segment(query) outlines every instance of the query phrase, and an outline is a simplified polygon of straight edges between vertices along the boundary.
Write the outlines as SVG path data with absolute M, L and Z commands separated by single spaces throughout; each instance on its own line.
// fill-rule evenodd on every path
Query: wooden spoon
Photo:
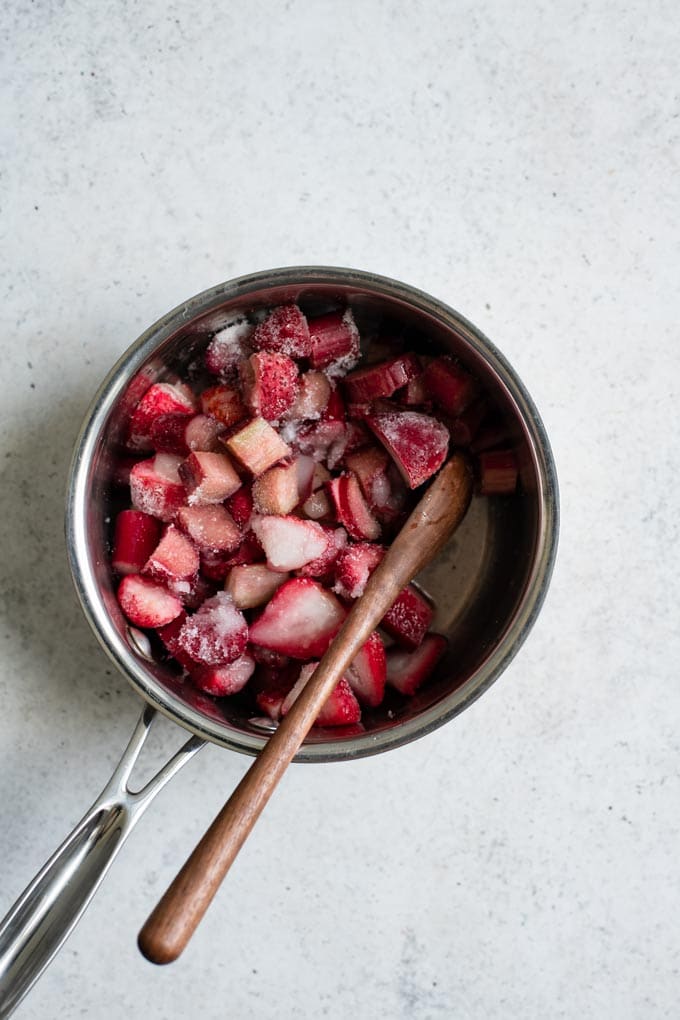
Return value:
M 470 502 L 472 485 L 470 469 L 465 458 L 457 452 L 445 465 L 418 504 L 367 583 L 364 594 L 353 606 L 342 627 L 296 701 L 258 756 L 149 917 L 139 935 L 139 949 L 150 962 L 164 964 L 174 961 L 183 951 L 273 791 L 313 724 L 319 711 L 345 670 L 406 584 L 435 556 L 462 520 Z

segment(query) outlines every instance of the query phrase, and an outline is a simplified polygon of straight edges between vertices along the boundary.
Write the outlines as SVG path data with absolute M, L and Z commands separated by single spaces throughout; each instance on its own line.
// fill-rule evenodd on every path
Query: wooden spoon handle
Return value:
M 465 515 L 471 496 L 471 478 L 467 460 L 456 453 L 446 464 L 418 504 L 370 579 L 363 595 L 354 605 L 342 627 L 302 692 L 254 762 L 149 917 L 139 935 L 139 948 L 146 958 L 157 964 L 171 963 L 182 953 L 228 870 L 276 786 L 314 722 L 320 709 L 343 673 L 402 589 L 441 548 Z

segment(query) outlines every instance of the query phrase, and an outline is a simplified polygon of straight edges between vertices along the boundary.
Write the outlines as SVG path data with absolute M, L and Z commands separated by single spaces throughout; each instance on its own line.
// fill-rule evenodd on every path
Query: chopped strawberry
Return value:
M 260 562 L 264 559 L 264 553 L 258 540 L 252 531 L 247 531 L 236 549 L 231 552 L 218 552 L 210 550 L 202 551 L 200 555 L 201 563 L 201 573 L 210 580 L 216 582 L 223 582 L 232 566 Z
M 298 474 L 298 466 L 295 460 L 289 462 L 270 468 L 255 480 L 252 487 L 253 502 L 256 513 L 266 515 L 286 515 L 299 503 Z
M 219 503 L 232 494 L 240 487 L 241 481 L 227 453 L 219 453 L 195 451 L 179 466 L 179 473 L 188 495 L 187 503 L 191 506 Z
M 368 402 L 381 397 L 388 397 L 407 384 L 411 378 L 418 376 L 421 372 L 420 362 L 415 354 L 408 353 L 364 368 L 357 369 L 345 376 L 342 385 L 350 401 L 359 403 Z
M 390 486 L 387 476 L 387 469 L 390 462 L 389 454 L 385 450 L 373 445 L 365 449 L 346 455 L 345 462 L 347 469 L 354 473 L 358 479 L 363 493 L 371 508 L 382 507 L 387 503 L 390 493 Z
M 242 610 L 255 608 L 267 603 L 276 591 L 288 578 L 288 574 L 272 571 L 265 564 L 257 563 L 255 564 L 241 564 L 231 567 L 225 581 L 225 590 L 231 597 L 236 607 Z
M 273 650 L 262 647 L 251 642 L 249 646 L 250 653 L 258 664 L 279 669 L 290 664 L 291 660 L 289 657 Z M 299 670 L 299 663 L 294 667 Z
M 299 674 L 299 665 L 285 667 L 259 668 L 253 678 L 256 694 L 255 699 L 259 709 L 275 722 L 281 718 L 281 711 L 284 700 L 296 681 Z
M 444 425 L 432 417 L 417 412 L 393 410 L 395 411 L 374 411 L 365 421 L 390 454 L 408 486 L 413 489 L 420 485 L 438 471 L 446 459 L 448 447 L 448 431 Z
M 361 717 L 361 710 L 358 702 L 347 680 L 343 676 L 333 690 L 320 710 L 315 721 L 315 725 L 331 727 L 342 726 L 358 722 Z M 288 713 L 306 685 L 319 663 L 312 662 L 303 666 L 297 681 L 284 700 L 281 709 L 282 717 Z
M 155 517 L 164 522 L 172 521 L 178 509 L 186 503 L 186 493 L 178 472 L 181 461 L 180 457 L 160 453 L 149 459 L 137 463 L 130 471 L 130 485 L 131 499 L 133 507 Z
M 382 546 L 370 543 L 353 543 L 342 550 L 335 565 L 335 583 L 332 589 L 344 598 L 355 599 L 362 595 L 369 577 L 385 555 L 386 549 Z
M 326 409 L 331 395 L 331 386 L 326 376 L 320 371 L 311 370 L 300 376 L 297 395 L 294 402 L 286 413 L 286 419 L 292 422 L 318 419 Z
M 317 582 L 308 578 L 295 578 L 288 581 L 277 591 L 260 616 L 250 627 L 250 637 L 253 642 L 297 659 L 307 659 L 322 656 L 344 620 L 346 611 L 333 594 L 325 589 Z
M 268 566 L 273 570 L 279 572 L 287 572 L 298 569 L 326 553 L 329 541 L 323 528 L 315 522 L 291 516 L 264 516 L 253 519 L 252 529 L 264 548 Z
M 447 355 L 435 359 L 427 366 L 423 374 L 423 384 L 432 400 L 449 416 L 455 417 L 461 414 L 465 409 L 476 397 L 478 388 L 474 379 Z
M 195 614 L 186 619 L 177 638 L 178 646 L 196 662 L 205 665 L 223 665 L 234 661 L 244 653 L 248 638 L 248 627 L 245 619 L 226 592 L 218 592 L 214 597 L 205 601 Z
M 353 367 L 359 359 L 360 349 L 360 336 L 351 309 L 345 311 L 333 313 L 310 320 L 309 325 L 311 344 L 311 363 L 314 368 L 325 369 L 327 374 L 332 377 L 342 376 Z
M 240 393 L 236 388 L 223 385 L 219 385 L 206 389 L 201 393 L 200 400 L 202 412 L 216 420 L 224 426 L 229 427 L 242 421 L 249 416 L 247 408 L 243 404 Z
M 151 425 L 151 440 L 154 450 L 186 457 L 192 450 L 205 451 L 213 451 L 219 448 L 217 437 L 221 429 L 220 423 L 204 414 L 192 415 L 169 414 L 158 416 Z
M 302 513 L 309 519 L 317 521 L 327 519 L 332 516 L 333 508 L 327 492 L 323 489 L 318 489 L 309 496 L 302 506 Z
M 446 650 L 448 642 L 446 638 L 436 633 L 429 633 L 415 651 L 409 651 L 392 647 L 387 651 L 387 683 L 405 695 L 413 695 L 424 682 L 432 673 Z
M 111 561 L 113 570 L 120 575 L 135 574 L 139 573 L 156 546 L 160 537 L 161 531 L 160 523 L 152 516 L 137 510 L 123 510 L 117 516 L 116 520 Z
M 118 601 L 124 614 L 133 625 L 144 628 L 152 628 L 161 627 L 175 619 L 182 611 L 182 603 L 162 586 L 146 578 L 131 573 L 123 578 L 118 588 L 117 595 Z
M 217 588 L 216 583 L 199 573 L 188 581 L 170 581 L 166 583 L 168 588 L 182 603 L 184 608 L 194 610 L 200 608 L 204 601 L 216 594 Z
M 299 568 L 297 572 L 298 576 L 306 576 L 332 580 L 332 572 L 338 557 L 347 544 L 347 535 L 344 528 L 323 527 L 327 540 L 327 548 L 318 557 Z
M 381 627 L 400 644 L 410 649 L 415 649 L 420 645 L 433 619 L 434 612 L 431 602 L 426 599 L 414 585 L 409 584 L 399 595 L 381 622 Z
M 257 415 L 272 423 L 278 422 L 295 401 L 298 387 L 298 370 L 294 361 L 285 354 L 269 353 L 264 351 L 253 355 L 247 360 L 241 363 L 239 371 L 243 400 L 253 415 Z
M 374 540 L 379 537 L 381 529 L 380 524 L 372 514 L 365 500 L 356 476 L 350 472 L 331 479 L 327 485 L 327 489 L 335 508 L 338 521 L 343 524 L 352 538 Z
M 192 541 L 173 524 L 169 524 L 165 529 L 157 546 L 148 559 L 143 569 L 144 574 L 161 583 L 168 584 L 176 582 L 186 582 L 175 593 L 179 597 L 182 592 L 190 593 L 190 583 L 197 575 L 200 563 L 198 551 Z
M 149 450 L 153 448 L 151 440 L 151 430 L 154 420 L 164 414 L 181 414 L 194 415 L 196 408 L 193 396 L 187 387 L 165 383 L 155 383 L 147 390 L 137 405 L 130 418 L 128 427 L 127 446 L 135 450 Z
M 192 667 L 189 672 L 193 684 L 201 690 L 216 697 L 222 697 L 232 695 L 243 689 L 254 672 L 256 665 L 254 660 L 249 654 L 243 654 L 232 662 L 222 665 L 197 665 Z
M 242 317 L 228 324 L 214 335 L 206 350 L 205 357 L 205 363 L 208 371 L 226 381 L 233 381 L 237 375 L 238 362 L 249 356 L 252 350 L 251 339 L 253 332 L 253 326 Z
M 178 643 L 178 637 L 184 623 L 188 617 L 184 609 L 173 621 L 157 629 L 158 636 L 169 654 L 181 665 L 184 670 L 195 668 L 196 664 L 181 648 Z
M 284 354 L 291 358 L 305 358 L 311 355 L 311 342 L 306 318 L 297 305 L 291 304 L 276 307 L 256 329 L 252 339 L 255 350 Z
M 228 561 L 228 566 L 261 562 L 264 560 L 265 556 L 261 543 L 251 528 L 245 532 L 245 533 L 242 541 L 237 550 L 229 555 Z
M 177 512 L 177 523 L 190 537 L 201 552 L 210 551 L 228 553 L 237 548 L 242 540 L 242 533 L 230 514 L 222 504 L 184 507 Z
M 238 527 L 243 531 L 247 531 L 253 510 L 252 486 L 251 483 L 244 482 L 238 490 L 225 501 L 225 505 Z
M 479 484 L 479 495 L 493 495 L 510 494 L 516 491 L 518 476 L 518 469 L 516 457 L 512 450 L 495 450 L 482 452 L 478 458 Z
M 381 703 L 384 696 L 386 676 L 386 657 L 384 644 L 378 633 L 374 631 L 347 669 L 345 675 L 355 695 L 362 704 L 371 707 L 375 707 Z
M 311 455 L 317 462 L 325 460 L 331 469 L 339 462 L 342 455 L 347 429 L 346 422 L 334 419 L 322 419 L 316 422 L 304 426 L 297 432 L 297 447 L 304 454 Z
M 235 458 L 253 477 L 257 477 L 280 460 L 290 456 L 291 450 L 270 424 L 262 418 L 258 417 L 253 419 L 246 425 L 228 438 L 225 442 L 228 450 Z

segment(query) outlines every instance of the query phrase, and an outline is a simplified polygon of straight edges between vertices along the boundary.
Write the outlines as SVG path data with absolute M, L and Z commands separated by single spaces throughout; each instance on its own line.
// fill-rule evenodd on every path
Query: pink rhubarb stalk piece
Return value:
M 302 513 L 309 519 L 317 521 L 329 518 L 333 512 L 333 508 L 329 496 L 324 489 L 318 489 L 309 496 L 302 506 Z
M 295 460 L 271 468 L 266 471 L 255 480 L 252 487 L 252 493 L 255 512 L 264 515 L 285 515 L 290 513 L 299 502 L 298 475 L 298 468 Z
M 327 374 L 332 377 L 340 377 L 355 366 L 360 356 L 360 339 L 358 330 L 351 310 L 333 313 L 309 320 L 309 327 L 311 343 L 311 364 L 314 369 L 325 369 Z
M 113 542 L 112 563 L 113 570 L 120 575 L 138 574 L 159 542 L 161 531 L 161 525 L 155 517 L 137 510 L 123 510 L 117 515 Z
M 263 352 L 255 353 L 238 367 L 244 402 L 253 415 L 259 416 L 272 423 L 277 423 L 293 404 L 297 395 L 298 385 L 298 370 L 294 360 L 283 354 Z
M 380 626 L 401 645 L 410 649 L 416 649 L 422 641 L 432 622 L 434 612 L 431 602 L 425 598 L 414 585 L 409 584 L 400 594 L 382 620 Z
M 241 486 L 241 480 L 228 456 L 224 453 L 194 451 L 179 467 L 179 473 L 187 493 L 187 501 L 190 506 L 205 505 L 220 503 L 235 492 Z
M 355 370 L 345 376 L 342 385 L 349 401 L 358 403 L 367 402 L 383 397 L 388 397 L 407 384 L 410 380 L 421 373 L 421 366 L 416 354 L 406 353 L 386 361 Z
M 384 696 L 386 677 L 386 656 L 384 644 L 378 632 L 373 632 L 361 649 L 348 668 L 345 675 L 354 693 L 361 704 L 376 708 L 382 701 Z
M 477 385 L 475 380 L 453 360 L 448 356 L 442 356 L 432 361 L 425 369 L 423 375 L 423 384 L 429 396 L 444 413 L 452 417 L 459 416 L 474 399 L 477 395 Z
M 332 593 L 323 588 L 318 582 L 308 578 L 295 578 L 288 581 L 277 591 L 260 616 L 250 627 L 250 637 L 253 642 L 297 659 L 321 658 L 346 617 L 346 610 Z
M 359 483 L 355 475 L 350 472 L 331 479 L 327 486 L 327 490 L 334 505 L 338 521 L 344 525 L 351 537 L 360 540 L 368 539 L 372 541 L 378 538 L 381 532 L 381 525 L 371 512 L 362 493 Z
M 179 508 L 186 503 L 186 493 L 178 472 L 181 461 L 180 457 L 160 453 L 149 459 L 139 462 L 130 470 L 130 485 L 131 499 L 133 507 L 155 517 L 164 522 L 171 522 Z
M 201 690 L 216 697 L 225 697 L 237 693 L 245 687 L 255 670 L 256 664 L 253 658 L 246 653 L 228 664 L 207 666 L 203 665 L 195 665 L 188 671 L 194 685 Z
M 225 592 L 218 592 L 215 596 L 205 601 L 196 613 L 186 619 L 177 638 L 177 645 L 196 662 L 210 666 L 227 664 L 236 660 L 245 652 L 248 638 L 248 627 L 244 616 L 235 606 L 230 596 Z
M 278 572 L 288 572 L 302 567 L 326 553 L 329 540 L 322 526 L 312 521 L 290 516 L 262 516 L 253 519 L 252 528 L 264 549 L 269 569 Z
M 161 583 L 168 585 L 184 582 L 175 592 L 180 598 L 182 593 L 187 594 L 191 591 L 191 583 L 198 573 L 200 562 L 198 551 L 192 541 L 173 524 L 169 524 L 165 529 L 157 546 L 148 559 L 143 569 L 144 574 Z
M 316 718 L 315 725 L 329 727 L 341 726 L 356 723 L 361 719 L 361 709 L 353 691 L 346 678 L 342 677 L 320 710 Z M 284 700 L 281 709 L 282 716 L 286 715 L 290 710 L 316 669 L 318 662 L 312 662 L 303 666 L 298 679 Z
M 230 427 L 249 417 L 248 411 L 243 402 L 238 389 L 224 385 L 219 385 L 206 389 L 201 393 L 200 402 L 203 414 L 211 417 L 226 427 Z
M 156 628 L 168 624 L 182 613 L 183 609 L 181 601 L 162 586 L 149 579 L 131 573 L 122 579 L 117 592 L 118 601 L 125 616 L 134 626 L 145 628 Z
M 482 452 L 478 458 L 479 484 L 479 494 L 486 496 L 493 495 L 512 494 L 517 490 L 518 470 L 516 457 L 512 450 L 495 450 Z
M 173 414 L 193 415 L 196 410 L 195 400 L 190 390 L 181 384 L 156 383 L 152 385 L 145 393 L 130 416 L 128 428 L 127 445 L 130 449 L 141 451 L 152 449 L 151 430 L 154 420 L 162 415 Z
M 264 564 L 242 564 L 231 567 L 225 581 L 225 590 L 231 597 L 236 607 L 242 610 L 255 608 L 267 603 L 282 584 L 288 579 L 289 575 L 271 570 Z
M 386 450 L 371 444 L 371 446 L 347 455 L 344 462 L 348 470 L 354 473 L 358 479 L 362 491 L 371 508 L 383 507 L 387 502 L 390 495 L 390 484 L 386 474 L 390 461 L 390 457 Z
M 177 516 L 177 523 L 189 536 L 201 552 L 231 552 L 240 545 L 243 535 L 231 515 L 222 504 L 184 507 L 179 510 Z
M 306 318 L 298 306 L 294 304 L 277 306 L 256 329 L 252 339 L 255 350 L 286 355 L 291 358 L 308 358 L 311 353 L 311 344 L 309 330 Z
M 279 461 L 291 455 L 291 450 L 271 425 L 262 418 L 257 417 L 226 439 L 225 444 L 227 448 L 241 466 L 247 470 L 255 478 Z
M 417 412 L 396 410 L 394 411 L 376 411 L 366 417 L 366 422 L 375 435 L 383 444 L 394 461 L 406 483 L 412 489 L 416 488 L 433 475 L 443 464 L 447 456 L 449 435 L 445 426 L 434 418 Z
M 429 677 L 444 654 L 448 643 L 446 638 L 438 634 L 430 633 L 423 640 L 419 647 L 415 651 L 410 651 L 393 647 L 388 650 L 386 663 L 387 671 L 387 683 L 405 695 L 413 695 Z

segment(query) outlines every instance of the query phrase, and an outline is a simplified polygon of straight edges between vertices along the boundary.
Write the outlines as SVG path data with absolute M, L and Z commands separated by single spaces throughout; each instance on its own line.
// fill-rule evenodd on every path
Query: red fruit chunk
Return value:
M 345 312 L 332 313 L 309 321 L 309 327 L 311 343 L 311 363 L 314 368 L 325 368 L 329 376 L 334 377 L 343 375 L 357 363 L 360 352 L 360 337 L 351 310 L 347 308 Z
M 335 528 L 325 527 L 324 531 L 327 539 L 327 549 L 317 558 L 309 562 L 297 571 L 298 576 L 308 576 L 323 579 L 327 578 L 332 579 L 332 572 L 338 557 L 347 544 L 347 535 L 344 528 Z
M 207 578 L 216 582 L 224 581 L 231 567 L 237 565 L 254 563 L 263 560 L 264 554 L 261 545 L 252 531 L 248 531 L 235 551 L 229 553 L 209 551 L 201 551 L 201 572 Z
M 310 357 L 311 351 L 310 336 L 306 318 L 297 305 L 291 304 L 277 307 L 269 315 L 255 330 L 252 340 L 254 348 L 259 351 L 275 352 L 294 358 Z
M 179 466 L 179 473 L 187 492 L 189 505 L 193 506 L 219 503 L 232 494 L 240 487 L 241 481 L 229 457 L 224 453 L 218 453 L 195 451 Z
M 179 599 L 170 593 L 162 586 L 146 578 L 131 574 L 121 580 L 117 593 L 118 601 L 124 614 L 133 625 L 144 628 L 161 627 L 175 619 L 182 611 L 182 605 Z
M 155 517 L 164 522 L 171 522 L 178 509 L 186 503 L 186 493 L 178 472 L 181 462 L 180 458 L 172 455 L 160 453 L 149 459 L 137 463 L 130 471 L 130 490 L 133 507 Z
M 219 385 L 202 391 L 200 398 L 201 408 L 204 414 L 211 417 L 219 422 L 225 427 L 229 427 L 238 423 L 248 417 L 248 412 L 241 399 L 240 393 L 237 389 L 224 385 Z
M 231 567 L 225 581 L 225 590 L 231 597 L 237 608 L 242 609 L 250 609 L 261 606 L 269 601 L 276 591 L 287 579 L 289 575 L 272 571 L 264 564 L 242 564 Z
M 173 592 L 179 597 L 183 594 L 190 594 L 191 582 L 197 575 L 200 563 L 198 551 L 190 539 L 173 524 L 167 526 L 157 546 L 145 564 L 143 573 L 164 584 L 182 582 Z
M 174 620 L 162 627 L 158 628 L 157 633 L 159 637 L 169 654 L 182 666 L 184 670 L 188 670 L 197 666 L 194 662 L 179 646 L 177 642 L 178 637 L 183 625 L 187 618 L 187 613 L 183 610 Z
M 320 658 L 339 629 L 347 612 L 332 593 L 326 590 L 317 582 L 308 578 L 295 578 L 286 582 L 275 594 L 260 616 L 250 627 L 250 637 L 253 642 L 297 659 Z
M 374 708 L 382 702 L 384 695 L 386 676 L 386 659 L 385 648 L 382 640 L 377 632 L 373 632 L 347 669 L 345 675 L 355 695 L 362 704 Z
M 331 727 L 342 726 L 358 722 L 361 717 L 361 710 L 353 691 L 346 679 L 342 677 L 320 710 L 315 721 L 315 725 Z M 314 662 L 303 666 L 297 681 L 286 697 L 281 708 L 282 717 L 286 715 L 303 690 L 319 662 Z
M 269 667 L 273 667 L 279 669 L 290 664 L 291 660 L 286 656 L 278 652 L 250 643 L 250 652 L 257 663 Z M 294 665 L 296 672 L 300 667 Z
M 342 455 L 347 428 L 343 421 L 332 419 L 323 419 L 310 425 L 305 426 L 297 433 L 297 447 L 304 454 L 310 455 L 317 461 L 325 460 L 330 468 L 334 467 Z
M 428 391 L 423 373 L 410 379 L 406 385 L 397 393 L 397 398 L 400 404 L 407 407 L 431 407 L 431 397 Z
M 253 419 L 245 426 L 225 440 L 225 444 L 230 452 L 241 465 L 255 477 L 261 474 L 280 460 L 290 456 L 291 450 L 270 424 L 262 418 L 258 417 Z
M 260 668 L 255 675 L 253 684 L 257 687 L 256 700 L 258 708 L 274 721 L 278 721 L 281 717 L 281 711 L 284 700 L 296 681 L 299 671 L 299 667 L 295 666 L 291 668 Z
M 381 627 L 400 644 L 410 649 L 415 649 L 420 645 L 432 621 L 434 613 L 432 605 L 420 592 L 415 586 L 409 584 L 399 595 L 388 612 L 381 621 Z
M 240 545 L 243 537 L 241 531 L 223 505 L 217 505 L 183 507 L 177 513 L 177 523 L 190 537 L 201 552 L 213 551 L 227 553 L 232 551 Z
M 294 402 L 286 414 L 286 419 L 292 422 L 318 419 L 326 409 L 331 395 L 331 386 L 327 378 L 322 372 L 312 370 L 305 373 L 300 377 L 297 395 Z
M 359 483 L 355 475 L 351 473 L 346 473 L 332 479 L 327 485 L 327 489 L 334 505 L 338 521 L 343 524 L 353 538 L 374 540 L 379 537 L 381 530 L 380 524 L 372 514 L 361 491 Z
M 487 412 L 487 405 L 485 400 L 477 400 L 466 408 L 464 412 L 455 419 L 447 420 L 450 436 L 450 442 L 457 446 L 469 446 L 477 434 L 481 423 Z
M 447 415 L 454 417 L 459 416 L 475 398 L 477 394 L 477 385 L 473 377 L 466 372 L 448 356 L 444 356 L 435 359 L 425 369 L 423 375 L 423 384 L 429 396 Z
M 304 455 L 298 455 L 294 461 L 296 472 L 298 503 L 304 502 L 319 485 L 324 483 L 318 481 L 317 467 L 325 471 L 321 465 L 316 463 L 312 457 Z M 325 474 L 330 477 L 327 471 Z
M 205 600 L 213 596 L 216 592 L 216 584 L 205 577 L 199 574 L 189 581 L 168 581 L 167 586 L 170 591 L 179 598 L 185 608 L 194 610 L 199 608 Z
M 227 562 L 229 566 L 259 562 L 264 559 L 264 551 L 260 542 L 252 529 L 246 532 L 242 541 L 237 550 L 230 555 Z
M 319 489 L 311 494 L 302 506 L 302 511 L 307 518 L 318 521 L 330 517 L 333 509 L 329 497 L 324 489 Z
M 386 551 L 383 546 L 366 543 L 358 543 L 347 546 L 340 554 L 335 567 L 335 583 L 332 589 L 342 597 L 352 599 L 358 598 L 363 594 L 368 579 L 383 557 Z
M 218 422 L 214 419 L 202 414 L 192 416 L 172 414 L 159 416 L 151 425 L 151 439 L 154 449 L 158 452 L 169 453 L 185 457 L 193 450 L 206 451 L 218 449 L 217 436 L 221 428 Z
M 369 504 L 372 508 L 385 506 L 390 495 L 390 485 L 387 475 L 387 469 L 390 462 L 389 454 L 384 450 L 374 446 L 349 454 L 345 458 L 345 466 L 356 475 L 364 495 Z
M 246 621 L 242 614 L 234 605 L 229 595 L 224 592 L 218 592 L 214 597 L 205 601 L 195 614 L 186 619 L 177 638 L 178 647 L 196 662 L 206 665 L 223 665 L 234 661 L 244 653 L 248 637 L 248 629 Z
M 350 420 L 346 424 L 346 432 L 344 444 L 343 456 L 362 449 L 373 444 L 373 437 L 362 421 Z
M 298 468 L 295 461 L 270 468 L 255 480 L 252 487 L 252 492 L 254 508 L 258 514 L 271 515 L 286 515 L 299 503 L 298 476 Z
M 329 541 L 323 528 L 315 522 L 290 516 L 263 516 L 253 520 L 252 527 L 265 552 L 268 567 L 277 572 L 288 572 L 302 567 L 326 553 Z
M 345 405 L 341 393 L 337 387 L 331 390 L 325 411 L 323 416 L 325 420 L 332 420 L 345 421 L 347 416 Z
M 252 349 L 250 339 L 253 332 L 253 326 L 244 319 L 240 319 L 226 325 L 223 329 L 217 332 L 206 349 L 205 358 L 206 367 L 212 374 L 220 376 L 226 381 L 236 379 L 238 363 L 250 354 Z
M 514 493 L 517 487 L 518 469 L 516 458 L 513 450 L 497 450 L 480 453 L 478 460 L 479 480 L 479 495 L 497 495 Z
M 193 415 L 195 411 L 195 402 L 190 390 L 185 386 L 160 383 L 151 386 L 138 403 L 129 420 L 127 442 L 129 448 L 137 450 L 152 450 L 151 431 L 154 420 L 162 415 L 173 414 L 182 414 Z
M 420 363 L 415 354 L 408 353 L 349 373 L 343 380 L 343 387 L 350 402 L 369 402 L 377 398 L 391 396 L 394 392 L 407 384 L 409 380 L 421 373 Z
M 253 509 L 252 486 L 248 483 L 243 483 L 241 487 L 231 496 L 225 501 L 225 505 L 238 527 L 244 532 L 248 529 Z
M 254 660 L 249 654 L 244 654 L 232 662 L 225 665 L 194 666 L 188 671 L 194 685 L 201 690 L 216 697 L 222 697 L 232 695 L 243 689 L 254 672 L 256 665 Z
M 298 370 L 294 360 L 283 354 L 259 352 L 240 364 L 239 373 L 244 402 L 253 414 L 259 416 L 272 423 L 277 423 L 295 401 L 298 387 Z
M 161 527 L 158 521 L 152 516 L 137 510 L 123 510 L 117 515 L 113 542 L 112 567 L 116 573 L 123 575 L 139 573 L 156 546 L 160 537 Z
M 366 418 L 367 424 L 389 452 L 406 483 L 413 490 L 433 475 L 442 465 L 446 458 L 448 447 L 448 431 L 444 425 L 431 417 L 414 411 L 376 411 Z
M 446 650 L 448 644 L 447 639 L 438 634 L 430 633 L 424 639 L 418 648 L 414 651 L 407 651 L 394 647 L 389 649 L 387 653 L 387 683 L 405 695 L 413 695 L 431 674 Z

